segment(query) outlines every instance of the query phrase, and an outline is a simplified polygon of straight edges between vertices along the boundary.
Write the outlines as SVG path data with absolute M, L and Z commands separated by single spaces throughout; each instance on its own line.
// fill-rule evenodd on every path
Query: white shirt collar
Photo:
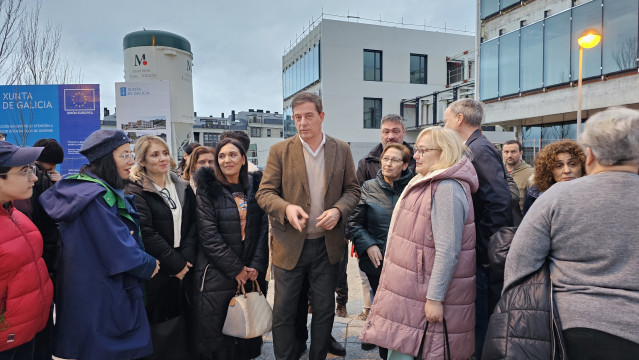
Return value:
M 324 145 L 326 141 L 326 137 L 324 132 L 322 132 L 322 140 L 320 144 L 316 150 L 314 152 L 311 148 L 301 137 L 301 136 L 298 135 L 300 140 L 303 145 L 313 157 L 316 157 L 317 156 Z

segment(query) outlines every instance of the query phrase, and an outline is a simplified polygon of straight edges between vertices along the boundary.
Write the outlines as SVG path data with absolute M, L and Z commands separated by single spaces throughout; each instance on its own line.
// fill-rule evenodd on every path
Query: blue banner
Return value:
M 64 161 L 57 170 L 64 176 L 74 174 L 78 172 L 81 166 L 87 162 L 86 158 L 78 152 L 83 142 L 89 134 L 100 128 L 100 102 L 99 85 L 76 84 L 74 85 L 30 85 L 0 86 L 0 95 L 2 102 L 0 109 L 0 132 L 6 134 L 6 140 L 20 146 L 31 146 L 40 138 L 54 138 L 61 144 L 64 150 Z

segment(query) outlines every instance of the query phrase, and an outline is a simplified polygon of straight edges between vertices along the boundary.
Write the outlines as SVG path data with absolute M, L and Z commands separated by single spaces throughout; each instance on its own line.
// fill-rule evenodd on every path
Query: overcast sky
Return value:
M 250 109 L 282 111 L 281 63 L 284 52 L 292 41 L 308 27 L 311 20 L 319 17 L 322 13 L 343 16 L 349 15 L 407 24 L 423 24 L 437 28 L 466 30 L 474 35 L 476 18 L 476 0 L 352 0 L 293 1 L 289 0 L 253 1 L 242 0 L 222 1 L 186 1 L 166 0 L 144 1 L 119 0 L 99 1 L 75 0 L 44 0 L 41 14 L 42 18 L 62 27 L 61 55 L 67 57 L 71 63 L 82 68 L 83 83 L 100 85 L 102 106 L 113 110 L 115 106 L 114 83 L 124 81 L 124 74 L 122 39 L 127 33 L 144 29 L 169 31 L 182 36 L 190 41 L 194 58 L 193 76 L 194 108 L 198 115 L 212 115 L 229 114 L 231 110 L 244 111 Z

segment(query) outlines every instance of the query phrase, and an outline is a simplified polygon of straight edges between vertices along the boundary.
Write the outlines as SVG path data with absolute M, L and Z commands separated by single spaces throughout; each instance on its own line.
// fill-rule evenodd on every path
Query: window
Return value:
M 499 41 L 498 65 L 499 73 L 499 96 L 505 96 L 518 93 L 519 89 L 519 31 L 515 31 L 501 37 Z
M 427 55 L 410 54 L 410 83 L 415 84 L 427 84 Z
M 382 110 L 382 98 L 364 98 L 364 107 L 363 111 L 364 115 L 364 128 L 370 128 L 379 129 L 381 124 Z
M 499 46 L 498 38 L 482 43 L 480 47 L 480 100 L 498 98 L 498 55 L 499 51 L 498 44 Z
M 602 41 L 603 53 L 603 73 L 611 73 L 637 67 L 637 50 L 638 44 L 637 40 L 639 7 L 637 1 L 631 0 L 617 0 L 615 1 L 606 1 L 603 16 L 603 27 L 605 30 L 605 41 Z
M 448 85 L 456 83 L 463 81 L 464 71 L 464 62 L 461 60 L 453 60 L 447 62 L 447 83 Z
M 203 144 L 204 146 L 215 147 L 219 141 L 219 134 L 213 133 L 204 133 L 203 136 Z
M 261 131 L 262 129 L 258 127 L 250 127 L 250 137 L 261 137 Z
M 271 129 L 267 129 L 267 137 L 271 137 Z
M 364 71 L 363 75 L 365 81 L 382 81 L 382 52 L 374 50 L 364 50 L 364 57 L 363 55 L 364 63 Z

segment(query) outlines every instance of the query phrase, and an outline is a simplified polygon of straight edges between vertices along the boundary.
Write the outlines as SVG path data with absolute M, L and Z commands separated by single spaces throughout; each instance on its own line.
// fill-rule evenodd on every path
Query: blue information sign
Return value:
M 16 85 L 0 86 L 0 95 L 2 102 L 0 109 L 0 133 L 6 134 L 6 140 L 20 146 L 32 146 L 35 141 L 42 138 L 54 138 L 59 141 L 65 152 L 64 162 L 60 165 L 59 171 L 63 176 L 77 173 L 80 167 L 88 161 L 78 152 L 83 142 L 89 134 L 100 128 L 100 102 L 99 85 L 93 84 L 76 84 L 74 85 Z

